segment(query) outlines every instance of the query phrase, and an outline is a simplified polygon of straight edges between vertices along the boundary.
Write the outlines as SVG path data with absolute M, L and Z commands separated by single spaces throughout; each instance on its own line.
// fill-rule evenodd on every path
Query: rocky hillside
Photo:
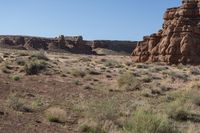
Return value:
M 167 10 L 164 15 L 164 23 L 162 29 L 158 32 L 149 36 L 145 36 L 143 41 L 138 42 L 136 49 L 134 50 L 132 54 L 133 56 L 133 60 L 137 62 L 166 62 L 170 64 L 176 64 L 180 63 L 187 64 L 200 64 L 200 1 L 198 0 L 184 0 L 181 6 L 179 7 L 171 8 L 167 9 Z
M 60 37 L 52 38 L 33 37 L 29 36 L 0 36 L 0 47 L 5 48 L 10 48 L 28 50 L 39 50 L 41 49 L 50 51 L 61 52 L 69 52 L 79 54 L 98 54 L 95 50 L 99 48 L 102 49 L 107 49 L 112 51 L 130 54 L 132 50 L 136 46 L 136 42 L 126 41 L 102 41 L 104 40 L 96 41 L 89 41 L 83 40 L 82 36 L 67 37 L 62 35 Z

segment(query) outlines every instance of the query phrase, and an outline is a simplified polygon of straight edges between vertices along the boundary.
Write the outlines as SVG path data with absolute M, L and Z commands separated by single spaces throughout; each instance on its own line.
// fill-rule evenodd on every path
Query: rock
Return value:
M 143 41 L 138 42 L 137 45 L 132 54 L 133 58 L 133 61 L 138 62 L 165 62 L 169 64 L 180 64 L 178 63 L 187 64 L 200 64 L 200 1 L 198 0 L 184 0 L 181 6 L 180 7 L 172 8 L 167 9 L 167 10 L 164 15 L 164 23 L 162 29 L 157 33 L 147 36 L 144 37 Z
M 123 53 L 128 53 L 129 55 L 132 51 L 132 48 L 133 50 L 136 46 L 137 42 L 133 41 L 118 41 L 102 40 L 95 40 L 94 42 L 93 40 L 92 47 L 94 49 L 96 49 L 101 48 L 110 50 Z
M 96 56 L 97 52 L 94 50 L 97 48 L 102 48 L 118 52 L 120 54 L 124 53 L 129 54 L 131 53 L 133 48 L 136 46 L 136 42 L 128 41 L 104 41 L 106 40 L 91 41 L 83 40 L 83 36 L 66 36 L 62 35 L 58 37 L 54 38 L 35 37 L 29 36 L 10 36 L 4 35 L 6 36 L 1 35 L 3 36 L 0 36 L 0 47 L 17 49 L 30 50 L 39 50 L 41 49 L 49 51 L 60 52 L 69 52 L 77 54 L 95 54 Z M 109 55 L 112 52 L 108 52 Z
M 27 41 L 26 42 L 24 46 L 27 50 L 38 50 L 42 49 L 47 50 L 47 46 L 48 46 L 47 42 L 43 39 L 39 38 L 31 38 Z

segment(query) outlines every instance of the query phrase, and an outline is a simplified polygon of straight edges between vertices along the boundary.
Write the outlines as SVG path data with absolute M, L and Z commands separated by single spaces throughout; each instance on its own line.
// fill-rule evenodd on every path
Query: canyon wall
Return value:
M 0 47 L 3 48 L 21 49 L 24 50 L 39 50 L 41 49 L 49 51 L 60 52 L 69 52 L 79 54 L 96 54 L 94 49 L 101 48 L 107 49 L 118 52 L 123 52 L 129 54 L 133 51 L 131 50 L 136 46 L 136 42 L 126 41 L 104 41 L 106 40 L 91 41 L 83 40 L 83 36 L 64 36 L 62 35 L 58 37 L 54 38 L 35 37 L 29 36 L 15 36 L 1 35 L 0 38 Z

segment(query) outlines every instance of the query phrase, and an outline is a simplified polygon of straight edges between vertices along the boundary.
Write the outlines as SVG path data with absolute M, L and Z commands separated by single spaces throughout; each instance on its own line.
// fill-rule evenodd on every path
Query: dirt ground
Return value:
M 0 133 L 78 133 L 82 132 L 91 133 L 101 133 L 105 132 L 112 133 L 136 132 L 137 130 L 131 131 L 125 128 L 128 120 L 138 108 L 142 108 L 155 114 L 166 118 L 175 128 L 184 133 L 198 133 L 200 130 L 200 94 L 199 90 L 200 88 L 200 66 L 190 66 L 176 65 L 168 66 L 161 63 L 149 64 L 133 63 L 130 56 L 111 55 L 107 56 L 78 55 L 67 53 L 52 53 L 28 51 L 9 50 L 1 49 L 0 52 Z M 27 68 L 27 63 L 32 62 L 39 62 L 37 60 L 45 62 L 45 68 L 38 70 L 37 74 L 29 74 Z M 177 113 L 179 107 L 189 110 L 188 116 L 180 117 L 171 117 L 171 113 Z M 176 108 L 172 107 L 174 101 L 181 97 L 186 97 L 183 101 L 180 106 Z M 40 58 L 41 55 L 47 57 L 47 59 Z M 174 110 L 169 113 L 168 109 Z M 96 127 L 100 128 L 97 131 Z M 191 91 L 193 89 L 198 91 Z M 184 92 L 188 92 L 186 95 Z

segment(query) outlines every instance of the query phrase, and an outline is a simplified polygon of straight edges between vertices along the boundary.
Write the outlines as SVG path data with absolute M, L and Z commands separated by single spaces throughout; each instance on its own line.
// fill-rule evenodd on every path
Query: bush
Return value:
M 39 61 L 35 60 L 36 61 L 31 61 L 25 64 L 25 71 L 27 75 L 33 75 L 37 74 L 43 70 L 45 70 L 47 66 L 47 63 L 43 61 Z
M 21 99 L 18 97 L 14 95 L 11 95 L 9 98 L 8 103 L 10 108 L 11 108 L 16 111 L 25 112 L 32 112 L 32 109 L 30 107 L 26 106 L 25 102 Z
M 147 76 L 142 79 L 142 80 L 144 83 L 148 83 L 152 82 L 152 77 Z
M 189 92 L 188 97 L 191 99 L 192 103 L 198 106 L 200 106 L 200 92 L 198 88 L 199 87 L 197 83 L 197 86 L 192 86 L 192 87 Z M 196 87 L 197 87 L 197 88 L 196 89 Z
M 191 67 L 190 69 L 190 73 L 194 75 L 200 75 L 200 69 L 196 67 Z
M 118 109 L 119 107 L 114 99 L 104 99 L 106 100 L 99 101 L 95 101 L 91 103 L 89 103 L 86 109 L 85 115 L 88 117 L 92 118 L 93 120 L 98 121 L 98 122 L 107 120 L 114 121 L 117 119 L 119 111 Z
M 117 82 L 118 82 L 118 87 L 121 88 L 122 88 L 129 91 L 136 90 L 140 89 L 141 85 L 140 81 L 131 73 L 127 72 L 129 73 L 122 74 L 119 78 Z
M 18 81 L 20 80 L 20 77 L 16 75 L 14 77 L 13 75 L 13 80 Z
M 80 61 L 85 62 L 89 62 L 93 61 L 89 58 L 91 57 L 83 57 L 79 59 Z
M 66 122 L 67 115 L 66 111 L 60 108 L 56 107 L 52 107 L 46 110 L 46 116 L 49 122 L 63 123 Z
M 24 66 L 26 63 L 25 59 L 21 58 L 16 58 L 16 63 L 21 66 Z
M 137 109 L 134 113 L 132 117 L 128 119 L 124 126 L 124 131 L 130 133 L 177 133 L 179 132 L 165 117 L 158 115 L 157 115 L 152 112 L 146 111 L 143 109 Z
M 118 68 L 123 67 L 120 63 L 114 60 L 110 60 L 112 59 L 108 60 L 105 60 L 104 65 L 107 67 L 114 68 L 112 67 L 117 67 Z
M 27 52 L 21 52 L 20 51 L 19 56 L 28 56 L 30 54 Z
M 70 73 L 74 76 L 77 77 L 85 77 L 86 73 L 86 72 L 80 69 L 72 69 Z
M 90 127 L 92 126 L 83 125 L 80 129 L 81 132 L 86 133 L 106 133 L 106 131 L 100 127 Z
M 169 104 L 167 107 L 167 112 L 170 118 L 181 121 L 186 121 L 189 114 L 189 113 L 186 108 L 185 105 L 185 99 L 183 98 L 179 98 Z
M 46 54 L 44 50 L 40 50 L 40 51 L 35 53 L 30 56 L 33 58 L 35 58 L 41 60 L 47 60 L 45 61 L 49 60 L 47 56 L 46 55 Z
M 137 63 L 136 68 L 147 69 L 149 66 L 145 64 L 138 64 Z

